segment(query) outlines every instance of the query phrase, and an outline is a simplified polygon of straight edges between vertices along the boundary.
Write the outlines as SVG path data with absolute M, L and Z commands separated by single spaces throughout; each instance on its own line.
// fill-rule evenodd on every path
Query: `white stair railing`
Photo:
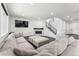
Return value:
M 46 27 L 52 32 L 56 35 L 57 34 L 57 30 L 54 26 L 50 24 L 51 20 L 49 18 L 46 22 Z

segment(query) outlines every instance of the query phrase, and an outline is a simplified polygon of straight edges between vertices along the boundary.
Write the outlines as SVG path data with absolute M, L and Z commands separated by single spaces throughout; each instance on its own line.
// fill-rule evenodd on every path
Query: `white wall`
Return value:
M 32 20 L 26 19 L 15 17 L 9 17 L 10 28 L 9 26 L 10 29 L 8 30 L 11 32 L 24 32 L 24 35 L 34 35 L 34 31 L 33 28 L 40 28 L 38 27 L 43 28 L 44 28 L 43 36 L 44 35 L 53 37 L 57 36 L 55 35 L 46 27 L 45 22 L 47 20 Z M 66 31 L 66 23 L 60 19 L 56 18 L 58 19 L 55 21 L 55 27 L 57 28 L 58 32 L 59 34 L 60 32 L 59 36 L 62 32 L 64 34 Z M 29 21 L 29 27 L 27 28 L 15 28 L 15 20 L 22 20 Z M 60 20 L 60 24 L 59 22 Z M 58 22 L 58 20 L 59 20 L 59 21 Z
M 55 37 L 55 35 L 47 28 L 46 28 L 45 24 L 45 20 L 33 20 L 25 19 L 14 17 L 10 17 L 9 20 L 10 18 L 9 22 L 10 20 L 10 30 L 8 31 L 13 32 L 23 32 L 25 36 L 26 34 L 26 36 L 29 35 L 34 35 L 34 31 L 33 28 L 44 28 L 43 35 L 45 35 Z M 15 28 L 15 21 L 16 19 L 21 20 L 29 21 L 29 25 L 28 28 Z
M 34 28 L 39 28 L 44 27 L 44 23 L 43 22 L 45 21 L 39 20 L 32 20 L 26 19 L 15 17 L 11 17 L 9 18 L 10 20 L 9 19 L 10 25 L 10 32 L 23 32 L 27 35 L 33 35 L 34 33 L 33 27 Z M 15 20 L 20 20 L 29 21 L 28 25 L 29 23 L 28 28 L 24 27 L 26 28 L 16 28 L 15 25 Z
M 70 29 L 73 34 L 79 34 L 79 20 L 78 22 L 74 22 L 70 24 Z

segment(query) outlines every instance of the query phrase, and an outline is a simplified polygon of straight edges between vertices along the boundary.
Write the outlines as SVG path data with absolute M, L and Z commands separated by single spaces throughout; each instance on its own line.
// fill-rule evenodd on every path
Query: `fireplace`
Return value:
M 35 31 L 35 34 L 42 34 L 42 31 Z
M 43 28 L 34 28 L 34 32 L 36 32 L 34 34 L 38 35 L 42 35 L 43 33 Z

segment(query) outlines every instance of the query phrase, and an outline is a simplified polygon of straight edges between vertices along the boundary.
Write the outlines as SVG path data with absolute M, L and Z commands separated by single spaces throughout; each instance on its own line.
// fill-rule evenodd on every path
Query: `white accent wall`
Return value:
M 79 34 L 79 21 L 75 22 L 74 22 L 70 24 L 70 31 L 74 34 Z
M 9 18 L 10 20 L 10 32 L 23 32 L 24 34 L 24 36 L 30 35 L 34 35 L 35 32 L 34 32 L 33 28 L 44 28 L 43 33 L 43 35 L 54 37 L 56 36 L 47 28 L 46 28 L 45 24 L 45 20 L 32 20 L 20 18 L 15 17 L 11 17 Z M 29 21 L 29 25 L 28 28 L 16 28 L 15 26 L 15 22 L 16 18 L 18 20 L 22 20 Z
M 10 23 L 10 26 L 9 26 L 10 27 L 9 30 L 10 32 L 23 32 L 26 37 L 27 35 L 34 35 L 34 29 L 33 28 L 44 28 L 44 30 L 43 30 L 43 35 L 50 36 L 50 37 L 56 37 L 56 35 L 54 34 L 46 27 L 45 22 L 46 20 L 42 20 L 41 18 L 40 20 L 30 20 L 30 19 L 18 18 L 18 17 L 9 17 L 9 23 Z M 66 33 L 66 25 L 67 23 L 64 21 L 61 20 L 62 20 L 57 18 L 57 20 L 55 20 L 55 26 L 56 27 L 59 34 L 58 35 L 61 35 Z M 15 20 L 24 20 L 24 21 L 29 21 L 29 25 L 28 28 L 17 28 L 15 27 Z M 60 20 L 58 21 L 58 20 Z M 59 22 L 60 21 L 60 22 Z
M 45 21 L 41 20 L 31 20 L 22 18 L 14 17 L 9 17 L 10 21 L 9 19 L 10 23 L 10 32 L 22 32 L 26 35 L 34 35 L 34 31 L 33 28 L 43 28 L 44 27 L 44 23 L 43 22 Z M 15 20 L 19 20 L 28 21 L 28 25 L 29 23 L 28 27 L 22 28 L 15 27 Z

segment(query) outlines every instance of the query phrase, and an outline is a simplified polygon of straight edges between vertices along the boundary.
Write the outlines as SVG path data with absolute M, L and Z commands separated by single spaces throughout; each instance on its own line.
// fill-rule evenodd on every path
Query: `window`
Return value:
M 8 17 L 5 13 L 0 3 L 0 36 L 2 36 L 6 34 L 7 32 L 8 34 Z

